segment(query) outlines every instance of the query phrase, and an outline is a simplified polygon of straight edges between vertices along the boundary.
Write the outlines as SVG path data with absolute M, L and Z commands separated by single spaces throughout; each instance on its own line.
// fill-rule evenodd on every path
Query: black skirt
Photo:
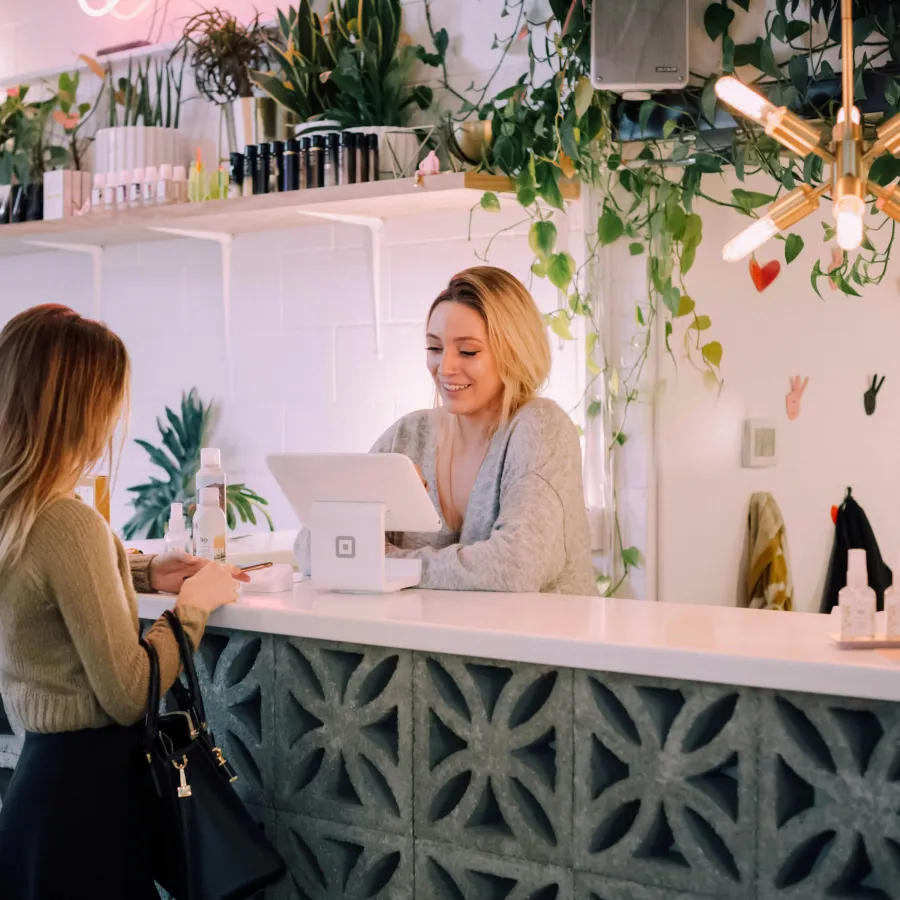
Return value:
M 147 818 L 149 784 L 146 767 L 140 755 L 137 729 L 114 726 L 101 729 L 52 734 L 28 734 L 0 813 L 0 898 L 8 900 L 160 900 L 152 879 Z

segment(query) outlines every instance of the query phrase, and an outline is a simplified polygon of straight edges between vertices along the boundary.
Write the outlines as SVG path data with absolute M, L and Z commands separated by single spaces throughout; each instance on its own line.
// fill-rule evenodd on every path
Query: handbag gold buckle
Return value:
M 180 783 L 177 791 L 177 795 L 180 800 L 192 797 L 192 790 L 190 786 L 187 782 L 185 770 L 187 765 L 187 759 L 184 755 L 180 763 L 173 759 L 172 764 L 179 772 Z
M 216 745 L 211 749 L 216 758 L 219 766 L 225 769 L 226 773 L 229 775 L 229 782 L 232 783 L 237 781 L 237 775 L 233 771 L 227 762 L 221 749 Z

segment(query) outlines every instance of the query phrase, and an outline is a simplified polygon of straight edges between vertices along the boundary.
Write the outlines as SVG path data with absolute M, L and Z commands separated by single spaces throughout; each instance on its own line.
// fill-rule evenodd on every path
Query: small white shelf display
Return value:
M 839 649 L 850 650 L 900 649 L 900 638 L 888 638 L 884 635 L 878 634 L 873 638 L 842 638 L 840 633 L 830 633 L 829 638 Z

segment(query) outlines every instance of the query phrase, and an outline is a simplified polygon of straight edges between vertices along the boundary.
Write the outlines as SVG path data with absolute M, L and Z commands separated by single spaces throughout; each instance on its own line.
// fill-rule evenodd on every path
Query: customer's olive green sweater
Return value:
M 135 589 L 148 592 L 150 556 L 129 556 L 102 517 L 78 499 L 60 499 L 41 513 L 29 534 L 22 559 L 11 571 L 0 574 L 0 694 L 13 724 L 32 732 L 60 732 L 137 722 L 145 711 L 149 673 L 148 657 L 139 643 L 139 622 Z M 177 645 L 168 624 L 158 619 L 146 636 L 159 654 L 163 692 L 168 689 L 178 675 L 180 662 Z M 207 614 L 199 609 L 180 606 L 176 612 L 196 647 L 205 627 Z

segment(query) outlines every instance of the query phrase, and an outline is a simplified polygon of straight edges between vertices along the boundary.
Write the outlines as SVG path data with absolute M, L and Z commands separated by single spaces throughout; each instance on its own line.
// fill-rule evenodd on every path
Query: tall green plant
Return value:
M 119 117 L 121 111 L 122 125 L 129 126 L 140 125 L 173 128 L 179 128 L 183 85 L 183 79 L 187 56 L 186 51 L 181 53 L 180 58 L 174 56 L 165 61 L 147 59 L 136 63 L 129 58 L 126 76 L 115 79 L 111 65 L 107 65 L 106 80 L 110 93 L 108 108 L 108 127 L 115 127 L 120 124 Z
M 161 447 L 140 439 L 134 441 L 147 452 L 152 463 L 164 471 L 165 478 L 151 477 L 147 483 L 128 488 L 135 496 L 132 503 L 136 510 L 135 515 L 124 525 L 123 533 L 126 539 L 141 537 L 152 539 L 164 537 L 172 503 L 182 503 L 188 516 L 192 516 L 196 506 L 195 478 L 200 466 L 200 450 L 208 444 L 212 425 L 213 403 L 204 404 L 194 389 L 182 396 L 179 415 L 169 408 L 165 409 L 166 423 L 157 418 L 157 426 L 161 436 Z M 238 522 L 257 524 L 257 512 L 263 516 L 272 531 L 274 527 L 271 517 L 265 508 L 267 501 L 242 483 L 227 486 L 226 499 L 228 528 L 233 529 Z

